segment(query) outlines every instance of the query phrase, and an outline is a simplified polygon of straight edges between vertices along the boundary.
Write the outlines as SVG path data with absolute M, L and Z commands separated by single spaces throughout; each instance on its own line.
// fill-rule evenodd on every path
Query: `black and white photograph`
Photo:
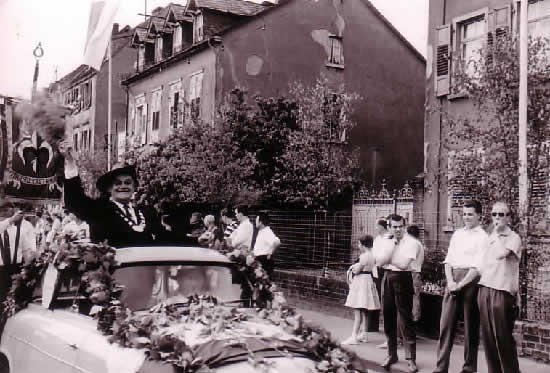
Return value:
M 547 373 L 550 368 L 550 0 L 0 0 L 0 373 L 419 373 Z

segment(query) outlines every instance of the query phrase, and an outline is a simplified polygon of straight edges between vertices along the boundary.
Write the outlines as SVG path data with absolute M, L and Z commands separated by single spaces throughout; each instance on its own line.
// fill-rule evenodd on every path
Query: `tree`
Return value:
M 194 123 L 174 131 L 168 140 L 157 145 L 154 150 L 141 156 L 132 155 L 138 166 L 141 178 L 139 192 L 148 203 L 158 206 L 167 204 L 175 206 L 190 202 L 217 205 L 243 202 L 271 207 L 309 208 L 327 206 L 327 201 L 352 190 L 357 183 L 358 157 L 340 138 L 353 124 L 349 119 L 353 100 L 357 99 L 356 95 L 346 93 L 342 86 L 336 91 L 329 90 L 327 79 L 320 79 L 312 88 L 297 83 L 292 89 L 290 98 L 283 97 L 271 98 L 256 97 L 251 101 L 246 92 L 240 89 L 233 90 L 220 108 L 214 124 Z

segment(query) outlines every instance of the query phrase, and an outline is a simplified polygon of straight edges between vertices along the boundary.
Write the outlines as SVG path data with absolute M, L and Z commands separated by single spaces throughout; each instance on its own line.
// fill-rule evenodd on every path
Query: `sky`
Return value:
M 33 51 L 40 41 L 45 54 L 40 60 L 40 73 L 38 83 L 39 88 L 45 86 L 70 72 L 82 63 L 90 6 L 94 0 L 0 0 L 0 24 L 2 28 L 0 35 L 0 95 L 30 98 L 35 62 Z M 428 0 L 370 0 L 379 11 L 425 56 L 427 40 L 428 8 Z M 145 18 L 137 13 L 144 13 L 146 1 L 148 12 L 158 6 L 163 6 L 179 0 L 123 0 L 115 20 L 121 28 L 125 25 L 135 26 Z

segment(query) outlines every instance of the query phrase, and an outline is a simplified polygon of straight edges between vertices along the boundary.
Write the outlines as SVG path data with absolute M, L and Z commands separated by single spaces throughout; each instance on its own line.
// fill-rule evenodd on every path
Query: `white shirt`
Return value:
M 420 273 L 424 260 L 424 248 L 421 242 L 416 238 L 412 236 L 407 234 L 408 239 L 415 241 L 417 253 L 416 258 L 411 262 L 410 267 L 412 272 L 416 272 Z
M 499 233 L 494 230 L 489 237 L 489 245 L 486 251 L 480 252 L 476 260 L 475 266 L 482 275 L 478 284 L 491 288 L 508 292 L 515 296 L 519 289 L 519 268 L 521 256 L 521 239 L 519 235 L 507 227 L 504 231 Z M 508 256 L 508 250 L 512 252 Z
M 252 224 L 248 218 L 244 218 L 235 231 L 233 231 L 229 238 L 231 246 L 236 249 L 240 249 L 243 248 L 249 250 L 251 245 L 253 233 L 253 228 Z
M 454 268 L 467 269 L 473 267 L 474 261 L 479 252 L 485 251 L 488 247 L 488 234 L 479 226 L 471 229 L 464 227 L 454 232 L 451 238 L 447 254 L 444 263 L 449 265 Z
M 382 262 L 382 258 L 388 255 L 393 249 L 395 245 L 395 241 L 392 237 L 390 233 L 386 233 L 383 235 L 376 236 L 373 242 L 373 247 L 372 251 L 377 264 Z
M 393 252 L 390 262 L 386 267 L 388 269 L 394 271 L 412 271 L 412 260 L 407 269 L 401 269 L 394 265 L 393 263 L 401 261 L 403 259 L 410 259 L 415 260 L 417 255 L 417 240 L 410 237 L 411 236 L 404 235 L 402 239 L 398 243 L 394 239 L 396 246 Z
M 257 236 L 253 252 L 255 256 L 268 255 L 272 255 L 275 250 L 280 244 L 280 240 L 274 233 L 269 226 L 259 229 Z
M 31 253 L 36 251 L 36 237 L 33 225 L 29 222 L 23 219 L 21 223 L 20 236 L 16 263 L 23 263 L 23 258 L 27 258 Z M 14 260 L 13 256 L 15 253 L 15 244 L 17 232 L 17 229 L 15 225 L 9 223 L 7 218 L 0 223 L 0 238 L 4 243 L 4 232 L 7 230 L 9 236 L 10 250 L 10 255 L 13 264 Z M 4 265 L 2 257 L 0 255 L 0 265 Z

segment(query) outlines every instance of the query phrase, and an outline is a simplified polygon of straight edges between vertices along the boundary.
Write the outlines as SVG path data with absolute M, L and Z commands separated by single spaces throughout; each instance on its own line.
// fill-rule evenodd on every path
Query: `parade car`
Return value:
M 228 373 L 267 372 L 309 372 L 316 371 L 317 360 L 300 351 L 300 340 L 284 329 L 255 316 L 259 311 L 253 308 L 245 309 L 240 306 L 241 287 L 236 275 L 234 263 L 225 256 L 213 250 L 195 247 L 135 247 L 116 250 L 116 259 L 119 264 L 113 276 L 125 288 L 120 300 L 134 312 L 148 312 L 161 304 L 176 304 L 192 294 L 202 294 L 215 297 L 221 305 L 250 312 L 251 316 L 242 321 L 238 320 L 230 330 L 220 330 L 217 334 L 205 335 L 201 331 L 205 326 L 182 321 L 181 325 L 170 325 L 171 330 L 184 338 L 186 343 L 195 348 L 207 346 L 211 352 L 201 349 L 212 361 L 217 360 L 212 372 Z M 8 319 L 0 343 L 0 373 L 54 372 L 59 373 L 87 372 L 92 373 L 170 373 L 182 371 L 173 365 L 147 359 L 146 349 L 124 347 L 111 341 L 97 329 L 97 320 L 87 314 L 86 307 L 78 307 L 78 303 L 87 301 L 78 292 L 78 278 L 63 281 L 53 296 L 51 289 L 51 281 L 44 279 L 31 304 Z M 229 341 L 255 340 L 257 344 L 249 344 L 247 348 L 255 351 L 238 351 Z M 250 352 L 256 352 L 270 362 L 258 367 L 250 363 Z M 53 297 L 45 305 L 45 297 Z

